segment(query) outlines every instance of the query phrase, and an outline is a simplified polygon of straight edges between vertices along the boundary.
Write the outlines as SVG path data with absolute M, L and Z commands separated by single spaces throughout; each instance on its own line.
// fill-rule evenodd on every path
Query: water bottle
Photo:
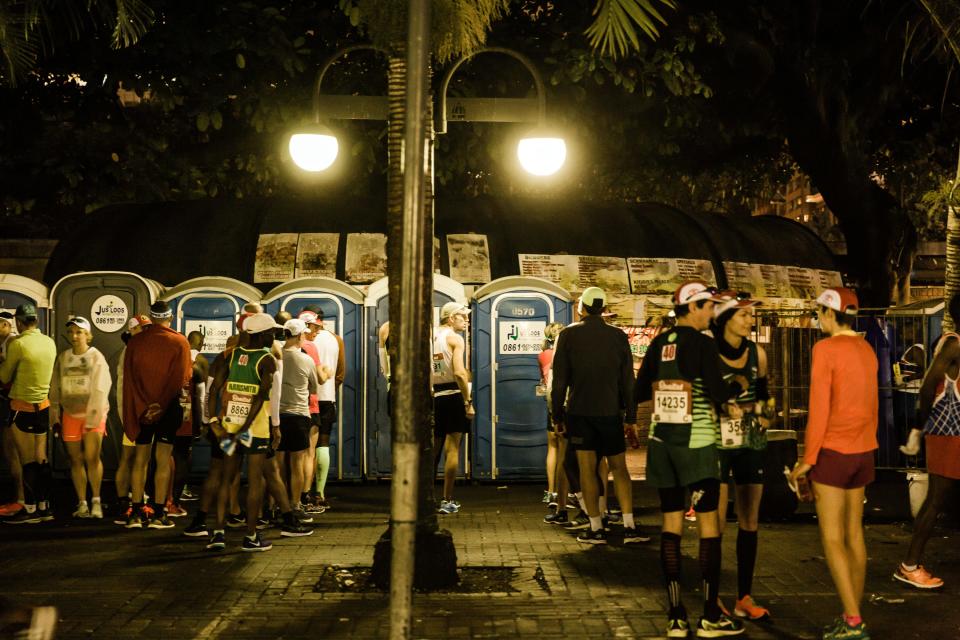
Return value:
M 236 440 L 232 437 L 227 437 L 220 441 L 219 446 L 226 456 L 232 456 L 236 449 Z
M 249 448 L 252 444 L 253 440 L 252 432 L 248 429 L 238 434 L 237 438 L 242 446 Z

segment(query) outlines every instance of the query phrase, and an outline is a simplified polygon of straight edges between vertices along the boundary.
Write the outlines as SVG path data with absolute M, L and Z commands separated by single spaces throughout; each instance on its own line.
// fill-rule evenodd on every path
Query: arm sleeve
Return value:
M 742 393 L 740 385 L 733 382 L 728 383 L 724 380 L 720 370 L 720 358 L 718 349 L 715 341 L 701 334 L 699 342 L 700 362 L 700 371 L 706 392 L 710 399 L 717 404 L 722 404 Z
M 828 358 L 824 353 L 823 342 L 819 342 L 813 349 L 808 417 L 805 436 L 805 443 L 804 462 L 811 465 L 815 465 L 824 441 L 828 423 L 831 398 L 832 372 Z
M 92 378 L 92 391 L 89 399 L 86 417 L 86 428 L 92 429 L 98 426 L 106 417 L 109 407 L 109 393 L 112 383 L 108 365 L 102 353 L 98 352 Z
M 554 417 L 558 421 L 564 419 L 566 397 L 569 384 L 569 373 L 570 369 L 567 345 L 569 338 L 569 329 L 567 333 L 561 332 L 555 347 L 552 370 L 553 378 L 551 390 L 552 410 Z
M 60 422 L 60 414 L 61 372 L 60 367 L 62 358 L 58 355 L 53 368 L 53 374 L 51 378 L 48 396 L 50 403 L 50 423 L 53 424 Z
M 621 398 L 624 405 L 625 417 L 625 421 L 632 424 L 636 422 L 636 408 L 637 404 L 634 399 L 634 379 L 632 361 L 632 354 L 630 350 L 629 342 L 625 333 L 619 330 L 621 346 L 620 348 L 621 354 L 621 361 L 620 380 L 619 385 Z
M 282 389 L 282 371 L 278 368 L 273 375 L 273 381 L 270 394 L 270 409 L 271 425 L 277 428 L 280 424 L 280 397 Z
M 340 387 L 344 382 L 346 370 L 346 360 L 344 343 L 342 339 L 339 335 L 334 334 L 338 344 L 338 358 L 335 379 L 335 383 L 336 387 Z

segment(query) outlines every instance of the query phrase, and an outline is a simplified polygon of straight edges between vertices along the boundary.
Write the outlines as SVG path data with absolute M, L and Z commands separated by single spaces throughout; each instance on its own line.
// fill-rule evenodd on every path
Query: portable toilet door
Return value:
M 363 440 L 362 434 L 363 388 L 363 293 L 350 285 L 335 279 L 323 277 L 303 277 L 286 282 L 268 292 L 263 301 L 265 311 L 273 315 L 281 311 L 288 311 L 294 318 L 308 304 L 318 305 L 323 312 L 323 323 L 325 328 L 340 336 L 343 341 L 346 358 L 345 378 L 337 393 L 337 428 L 331 435 L 331 472 L 337 479 L 360 479 L 362 472 Z
M 109 398 L 111 408 L 108 417 L 107 436 L 103 444 L 103 463 L 105 472 L 110 475 L 117 469 L 121 450 L 123 432 L 117 404 L 117 367 L 125 346 L 121 338 L 130 316 L 148 313 L 150 306 L 162 292 L 162 287 L 157 283 L 133 273 L 112 271 L 80 272 L 63 277 L 51 289 L 51 329 L 49 333 L 56 341 L 58 353 L 69 348 L 64 325 L 71 316 L 83 316 L 91 321 L 93 337 L 92 345 L 104 354 L 110 368 L 112 383 Z M 54 447 L 53 463 L 57 469 L 65 469 L 68 462 L 58 454 L 58 447 Z
M 392 471 L 391 428 L 387 400 L 387 381 L 381 373 L 378 334 L 380 327 L 389 320 L 388 278 L 383 278 L 370 285 L 365 301 L 366 321 L 366 350 L 363 385 L 366 392 L 364 424 L 366 446 L 365 472 L 368 477 L 389 477 Z M 449 302 L 467 303 L 463 285 L 446 276 L 434 273 L 433 277 L 434 289 L 432 298 L 434 326 L 438 323 L 440 307 Z M 468 438 L 460 445 L 461 473 L 467 470 L 465 463 L 468 459 Z
M 50 305 L 47 287 L 40 282 L 21 276 L 13 274 L 0 274 L 0 311 L 7 311 L 14 312 L 17 306 L 24 304 L 32 304 L 37 308 L 39 329 L 42 333 L 49 334 L 49 311 Z
M 568 325 L 572 317 L 572 304 L 568 293 L 557 285 L 542 279 L 530 277 L 505 277 L 484 285 L 474 293 L 472 326 L 474 353 L 473 397 L 476 411 L 476 441 L 473 448 L 473 473 L 475 478 L 539 479 L 544 477 L 547 446 L 547 409 L 545 396 L 536 394 L 541 377 L 538 357 L 542 350 L 545 327 L 553 321 Z
M 198 331 L 204 335 L 204 344 L 201 352 L 211 361 L 226 348 L 227 339 L 237 332 L 236 321 L 244 305 L 249 302 L 260 302 L 263 295 L 259 290 L 245 283 L 231 278 L 213 276 L 194 278 L 183 282 L 165 292 L 161 298 L 169 304 L 173 313 L 173 328 L 185 336 L 194 331 Z

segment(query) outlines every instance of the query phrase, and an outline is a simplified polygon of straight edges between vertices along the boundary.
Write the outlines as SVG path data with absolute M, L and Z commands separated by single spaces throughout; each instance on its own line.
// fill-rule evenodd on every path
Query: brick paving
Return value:
M 183 518 L 172 531 L 127 531 L 108 522 L 70 521 L 65 513 L 55 524 L 0 526 L 0 584 L 4 594 L 24 603 L 57 605 L 61 612 L 60 638 L 386 638 L 388 631 L 388 598 L 380 593 L 313 592 L 326 566 L 357 567 L 371 564 L 373 545 L 386 526 L 390 488 L 384 484 L 332 486 L 333 509 L 319 517 L 316 533 L 309 538 L 281 539 L 276 531 L 266 532 L 275 545 L 270 552 L 250 554 L 240 552 L 241 532 L 228 531 L 228 551 L 217 555 L 204 551 L 204 540 L 182 537 Z M 657 536 L 650 544 L 623 548 L 614 534 L 611 546 L 586 549 L 558 527 L 542 524 L 541 486 L 528 485 L 458 487 L 463 513 L 441 519 L 454 536 L 460 565 L 515 567 L 514 593 L 415 595 L 414 638 L 655 638 L 663 636 L 665 598 L 661 588 Z M 801 514 L 793 522 L 762 525 L 754 596 L 774 612 L 772 624 L 748 624 L 748 639 L 819 638 L 819 629 L 839 612 L 811 514 Z M 867 594 L 902 602 L 864 603 L 864 614 L 873 638 L 960 639 L 960 613 L 954 585 L 960 584 L 960 532 L 943 528 L 930 543 L 928 564 L 948 582 L 945 593 L 924 593 L 901 586 L 889 577 L 910 536 L 905 523 L 874 523 L 867 528 L 869 559 Z M 683 543 L 685 602 L 694 620 L 700 609 L 695 525 L 688 524 Z M 729 606 L 735 586 L 735 524 L 729 524 L 725 540 L 722 590 Z M 638 515 L 643 526 L 655 533 L 658 516 L 653 492 L 637 484 Z

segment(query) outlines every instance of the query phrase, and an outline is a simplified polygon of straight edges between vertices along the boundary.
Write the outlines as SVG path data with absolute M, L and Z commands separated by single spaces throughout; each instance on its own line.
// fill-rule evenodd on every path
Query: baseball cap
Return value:
M 285 322 L 283 326 L 284 330 L 289 332 L 291 336 L 297 336 L 306 331 L 307 329 L 305 322 L 297 318 L 293 318 Z
M 278 326 L 272 317 L 265 313 L 254 313 L 245 318 L 243 325 L 243 330 L 251 334 L 261 333 L 265 331 L 272 330 Z
M 69 327 L 72 325 L 82 329 L 86 331 L 91 331 L 91 326 L 90 321 L 85 318 L 78 316 L 76 316 L 71 318 L 67 321 L 65 326 Z
M 317 314 L 311 311 L 307 310 L 302 310 L 298 316 L 297 319 L 301 321 L 306 325 L 317 324 L 323 324 L 319 322 Z
M 752 299 L 748 292 L 723 291 L 718 296 L 724 300 L 717 303 L 714 307 L 714 317 L 718 318 L 731 309 L 739 309 L 763 305 L 761 301 Z
M 853 290 L 845 287 L 833 287 L 825 290 L 817 297 L 816 302 L 818 305 L 832 309 L 836 311 L 850 315 L 856 315 L 859 307 L 857 295 Z
M 581 303 L 585 306 L 593 307 L 600 306 L 606 306 L 607 299 L 604 291 L 598 287 L 592 286 L 586 288 L 582 293 L 580 297 Z
M 136 315 L 130 318 L 127 324 L 127 329 L 129 330 L 137 327 L 145 325 L 152 324 L 150 318 L 145 315 L 141 314 L 140 315 Z
M 448 302 L 441 307 L 440 314 L 440 321 L 443 321 L 453 315 L 461 313 L 465 315 L 470 315 L 470 310 L 466 305 L 456 302 Z
M 37 309 L 33 304 L 25 303 L 16 307 L 14 316 L 19 319 L 32 319 L 37 318 Z
M 151 305 L 149 314 L 152 319 L 157 319 L 161 320 L 173 317 L 172 316 L 172 310 L 165 301 L 160 300 L 155 302 Z
M 719 297 L 717 289 L 700 280 L 690 280 L 681 284 L 675 291 L 673 298 L 675 306 L 685 305 L 691 303 L 703 300 L 711 300 L 715 302 L 722 302 L 723 298 Z

